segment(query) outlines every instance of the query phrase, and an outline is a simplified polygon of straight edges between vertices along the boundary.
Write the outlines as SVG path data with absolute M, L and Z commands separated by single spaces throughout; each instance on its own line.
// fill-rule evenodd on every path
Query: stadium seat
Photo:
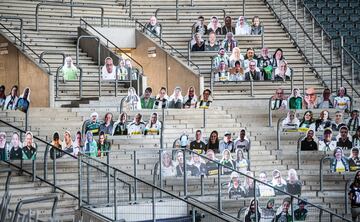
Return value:
M 327 21 L 331 23 L 332 23 L 336 21 L 337 21 L 337 17 L 332 14 L 331 14 L 327 16 Z
M 316 19 L 320 24 L 328 19 L 324 16 L 319 16 L 317 17 L 316 18 Z
M 339 36 L 344 36 L 345 37 L 350 35 L 350 34 L 349 30 L 343 27 L 338 29 Z
M 316 6 L 314 6 L 308 9 L 312 12 L 315 17 L 319 16 L 321 14 L 321 10 Z
M 348 15 L 352 15 L 354 13 L 354 9 L 351 7 L 344 7 L 343 9 L 343 13 Z
M 359 1 L 357 0 L 350 0 L 349 2 L 349 6 L 353 8 L 354 8 L 358 6 L 359 6 Z
M 359 16 L 358 16 L 355 14 L 351 15 L 353 16 L 349 16 L 349 20 L 353 22 L 355 22 L 359 20 Z
M 351 47 L 351 51 L 357 54 L 360 54 L 360 45 L 352 45 Z
M 333 8 L 337 6 L 337 1 L 335 0 L 328 0 L 327 2 L 327 6 L 331 8 Z
M 326 6 L 324 7 L 322 7 L 321 10 L 321 14 L 325 16 L 331 15 L 332 13 L 332 12 L 331 8 L 330 8 Z
M 345 44 L 350 45 L 356 44 L 356 38 L 352 36 L 348 36 L 345 38 L 344 39 Z
M 343 8 L 348 6 L 348 0 L 339 0 L 338 3 L 339 7 Z
M 360 16 L 360 5 L 354 8 L 354 12 L 356 16 Z
M 326 1 L 322 0 L 320 0 L 316 2 L 317 7 L 320 8 L 326 7 Z
M 309 8 L 314 7 L 312 6 L 316 6 L 316 1 L 312 0 L 304 0 L 304 4 Z
M 342 13 L 343 11 L 344 10 L 340 7 L 336 7 L 332 9 L 332 11 L 334 15 L 338 15 Z
M 337 30 L 340 30 L 338 29 L 343 28 L 343 24 L 337 21 L 336 21 L 332 23 L 332 27 Z
M 351 29 L 355 28 L 354 22 L 350 21 L 346 21 L 348 22 L 343 22 L 345 28 L 349 29 L 347 30 L 353 30 Z
M 351 21 L 349 21 L 349 18 L 347 14 L 340 14 L 339 16 L 338 14 L 338 19 L 340 22 L 346 24 L 344 23 L 349 23 L 350 22 L 351 24 Z

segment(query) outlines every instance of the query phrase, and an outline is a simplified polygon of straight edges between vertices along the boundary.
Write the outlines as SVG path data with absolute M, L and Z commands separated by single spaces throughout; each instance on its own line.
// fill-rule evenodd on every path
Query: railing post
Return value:
M 343 73 L 344 69 L 344 40 L 343 36 L 340 36 L 341 46 L 341 56 L 340 54 L 341 58 L 340 65 L 341 66 L 340 75 L 340 81 L 342 82 Z
M 73 17 L 73 0 L 70 0 L 70 15 L 72 19 Z
M 156 221 L 156 208 L 155 203 L 156 205 L 155 200 L 155 189 L 153 186 L 152 191 L 152 214 L 153 218 L 152 216 L 154 222 Z
M 330 78 L 331 88 L 331 94 L 333 91 L 333 39 L 330 39 L 330 59 L 331 67 L 330 76 L 331 74 Z
M 301 144 L 302 138 L 301 136 L 298 140 L 297 145 L 297 169 L 300 170 L 301 153 Z
M 323 171 L 322 166 L 323 168 L 323 162 L 324 158 L 322 158 L 320 162 L 320 190 L 322 193 L 323 189 Z
M 114 201 L 114 220 L 117 221 L 117 186 L 116 188 L 117 184 L 117 179 L 116 175 L 117 177 L 116 172 L 117 172 L 114 168 L 113 176 L 114 174 L 114 179 L 113 181 L 114 185 L 113 189 Z M 129 193 L 131 193 L 131 189 L 130 188 Z
M 337 92 L 339 88 L 338 79 L 338 71 L 339 73 L 338 69 L 340 68 L 336 68 L 336 72 L 335 79 L 336 85 L 335 83 L 336 88 L 335 91 Z
M 56 173 L 57 175 L 56 168 L 56 159 L 58 152 L 59 151 L 55 148 L 53 148 L 54 152 L 55 156 L 54 154 L 53 163 L 53 185 L 54 183 L 53 190 L 54 194 L 56 191 L 56 180 L 57 182 Z
M 303 26 L 306 27 L 306 10 L 304 6 L 303 13 Z M 306 55 L 306 36 L 304 33 L 304 55 Z
M 244 17 L 245 15 L 245 13 L 246 9 L 245 11 L 246 3 L 245 1 L 247 0 L 243 0 L 242 4 L 243 2 L 242 7 L 242 13 Z
M 107 152 L 106 160 L 107 166 L 107 173 L 106 171 L 107 175 L 107 203 L 110 204 L 110 164 L 109 166 L 110 162 L 110 152 Z
M 86 184 L 87 188 L 87 204 L 90 204 L 90 167 L 88 162 L 87 164 L 87 186 Z
M 136 181 L 137 173 L 137 165 L 136 156 L 136 152 L 134 149 L 133 154 L 133 156 L 134 160 L 133 158 L 134 170 L 134 178 L 135 176 L 134 183 L 134 197 L 136 203 L 137 200 L 137 179 Z
M 186 157 L 186 149 L 184 149 L 183 152 L 183 158 L 184 170 L 183 175 L 184 173 L 184 179 L 183 184 L 184 182 L 183 186 L 184 184 L 184 195 L 186 198 L 187 194 L 187 172 Z
M 80 152 L 80 155 L 78 157 L 78 198 L 79 196 L 78 203 L 78 208 L 80 209 L 82 205 L 82 155 Z
M 203 127 L 205 130 L 206 126 L 206 110 L 207 109 L 203 108 Z
M 302 67 L 302 82 L 303 94 L 305 91 L 305 67 Z
M 277 150 L 281 149 L 280 148 L 281 137 L 280 139 L 281 136 L 280 129 L 280 125 L 282 121 L 283 119 L 284 121 L 284 117 L 283 117 L 279 118 L 279 119 L 277 123 Z
M 59 73 L 62 68 L 62 66 L 60 66 L 57 68 L 55 80 L 56 81 L 55 84 L 55 98 L 58 98 L 59 90 Z
M 298 20 L 298 15 L 297 17 L 298 9 L 298 0 L 295 0 L 295 19 Z M 296 42 L 298 42 L 298 34 L 297 25 L 295 25 L 295 34 Z
M 80 70 L 79 83 L 79 94 L 80 100 L 82 97 L 82 83 L 83 73 L 83 69 L 80 67 L 76 67 Z
M 161 190 L 163 188 L 162 177 L 162 157 L 161 159 L 162 155 L 162 149 L 161 151 L 162 147 L 159 151 L 159 174 L 160 186 Z M 162 198 L 162 193 L 160 190 L 160 198 Z
M 312 19 L 312 39 L 314 42 L 315 27 L 314 16 Z M 315 66 L 315 62 L 314 64 L 315 61 L 314 56 L 314 47 L 310 47 L 312 48 L 312 65 Z
M 219 163 L 218 165 L 218 196 L 217 198 L 218 202 L 217 204 L 219 212 L 222 212 L 221 196 L 221 168 Z
M 294 200 L 293 202 L 294 198 L 293 196 L 289 197 L 291 198 L 291 213 L 292 221 L 295 221 L 294 212 L 294 202 L 293 204 Z
M 268 105 L 269 110 L 268 115 L 268 121 L 269 119 L 268 126 L 271 127 L 272 127 L 272 105 L 271 107 L 272 103 L 272 97 L 270 97 L 269 102 L 269 107 Z
M 188 61 L 188 66 L 190 66 L 190 62 L 191 56 L 190 54 L 191 50 L 191 39 L 188 43 L 188 59 L 187 63 Z
M 200 183 L 201 181 L 201 196 L 205 195 L 204 194 L 204 176 L 205 175 L 201 174 Z
M 253 97 L 254 96 L 253 91 L 253 80 L 250 80 L 250 96 Z
M 36 178 L 36 160 L 32 160 L 32 182 L 34 182 Z
M 258 206 L 259 208 L 256 196 L 256 180 L 253 180 L 254 192 L 254 196 L 252 197 L 254 197 L 255 213 L 255 221 L 259 221 L 259 219 L 258 219 L 260 215 L 258 215 Z
M 353 87 L 355 83 L 354 76 L 354 60 L 351 60 L 351 81 L 352 87 Z M 354 91 L 352 88 L 352 98 L 354 98 Z
M 178 22 L 179 18 L 178 19 L 179 16 L 178 15 L 179 11 L 178 13 L 179 9 L 179 0 L 176 0 L 176 19 Z
M 321 52 L 324 52 L 324 32 L 322 28 L 321 31 Z M 324 65 L 323 60 L 321 57 L 321 77 L 323 80 L 323 67 Z
M 348 214 L 348 194 L 349 180 L 348 180 L 345 185 L 344 201 L 345 205 L 345 215 Z

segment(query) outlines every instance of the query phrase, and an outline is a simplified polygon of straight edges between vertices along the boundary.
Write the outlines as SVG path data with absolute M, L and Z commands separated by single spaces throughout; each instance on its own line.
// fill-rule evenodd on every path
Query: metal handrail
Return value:
M 97 30 L 84 19 L 84 17 L 80 18 L 80 26 L 82 22 L 87 26 L 85 27 L 89 27 L 93 30 L 99 35 L 100 35 L 102 39 L 105 39 L 107 43 L 106 45 L 108 46 L 109 42 L 112 45 L 118 50 L 132 61 L 138 65 L 141 69 L 141 74 L 144 74 L 144 69 L 142 65 L 136 60 L 130 56 L 130 55 L 120 48 L 114 43 Z
M 11 178 L 12 171 L 11 168 L 3 168 L 5 169 L 0 169 L 0 173 L 7 173 L 7 179 L 6 177 L 5 187 L 4 191 L 8 191 L 9 189 L 9 185 Z
M 13 16 L 1 15 L 0 18 L 0 20 L 19 20 L 20 24 L 20 41 L 22 50 L 24 50 L 23 35 L 23 19 L 17 16 Z
M 281 135 L 280 131 L 282 128 L 281 124 L 282 122 L 282 121 L 287 117 L 283 116 L 279 118 L 277 122 L 277 150 L 281 149 L 280 148 L 280 139 Z
M 19 201 L 16 207 L 16 209 L 13 217 L 13 221 L 17 221 L 18 219 L 19 213 L 20 215 L 21 208 L 23 205 L 37 203 L 37 202 L 41 202 L 45 201 L 54 200 L 51 212 L 51 217 L 54 218 L 54 215 L 55 213 L 58 200 L 58 196 L 55 194 L 44 197 L 41 197 L 29 199 L 24 199 Z
M 197 12 L 202 10 L 211 11 L 222 11 L 223 15 L 223 18 L 227 17 L 226 16 L 226 12 L 225 10 L 218 7 L 183 7 L 179 8 L 179 6 L 175 6 L 177 7 L 167 7 L 157 8 L 154 14 L 155 14 L 155 17 L 157 17 L 159 11 L 168 11 L 175 10 L 176 12 L 176 20 L 179 20 L 178 11 L 181 10 L 187 11 L 187 10 L 191 11 L 193 10 L 197 11 Z
M 153 34 L 162 44 L 163 45 L 165 45 L 170 48 L 171 52 L 174 51 L 182 58 L 186 60 L 189 67 L 190 65 L 190 64 L 195 67 L 198 71 L 198 74 L 201 75 L 200 67 L 192 61 L 190 60 L 188 60 L 187 56 L 183 55 L 182 53 L 172 46 L 160 36 Z M 134 22 L 140 26 L 142 30 L 145 29 L 150 31 L 149 29 L 140 22 L 138 20 L 134 20 L 136 21 Z
M 74 7 L 87 8 L 99 8 L 101 11 L 101 26 L 103 26 L 104 13 L 104 9 L 102 6 L 98 5 L 83 4 L 65 3 L 55 3 L 41 2 L 36 5 L 35 16 L 35 31 L 39 31 L 39 10 L 40 6 L 53 6 L 66 7 L 70 7 L 70 11 L 71 15 L 69 16 L 73 17 L 73 12 L 72 8 Z
M 15 44 L 17 39 L 22 45 L 24 51 L 26 47 L 30 52 L 32 52 L 36 57 L 40 58 L 40 55 L 39 55 L 29 46 L 15 35 L 13 32 L 0 22 L 0 25 L 9 33 L 15 38 Z M 48 63 L 43 59 L 42 61 L 45 63 L 48 69 L 48 74 L 51 75 L 51 73 L 50 64 Z
M 250 179 L 254 181 L 254 187 L 255 187 L 257 183 L 270 187 L 275 190 L 284 194 L 291 197 L 291 202 L 295 199 L 307 202 L 307 204 L 327 213 L 343 220 L 346 221 L 350 222 L 351 221 L 329 210 L 325 209 L 324 208 L 311 203 L 297 196 L 281 190 L 269 184 L 265 183 L 254 177 L 249 176 L 244 173 L 232 168 L 228 166 L 215 161 L 208 158 L 207 156 L 199 154 L 189 149 L 182 149 L 184 148 L 178 150 L 183 150 L 184 155 L 184 157 L 186 152 L 190 153 L 194 155 L 197 155 L 202 158 L 217 164 L 219 168 L 220 166 L 231 170 L 234 172 L 238 173 L 240 175 Z M 186 174 L 187 173 L 183 174 L 186 175 Z M 256 197 L 257 196 L 253 197 L 256 198 Z M 184 161 L 186 160 L 185 158 Z
M 320 167 L 319 171 L 320 177 L 320 190 L 322 193 L 323 189 L 323 165 L 325 160 L 331 160 L 332 158 L 331 156 L 327 155 L 323 157 L 320 161 Z
M 268 117 L 268 127 L 272 127 L 272 103 L 273 99 L 272 95 L 269 99 L 269 103 L 268 108 L 269 108 Z
M 347 180 L 345 184 L 344 200 L 345 204 L 345 214 L 348 214 L 349 209 L 348 211 L 349 206 L 348 201 L 349 197 L 348 199 L 348 192 L 350 184 L 349 186 L 349 184 L 353 181 L 351 180 Z
M 155 204 L 155 190 L 164 193 L 174 199 L 179 200 L 186 203 L 190 205 L 195 205 L 189 201 L 185 198 L 183 198 L 168 191 L 158 187 L 151 183 L 132 175 L 129 173 L 109 165 L 94 158 L 85 155 L 81 153 L 79 155 L 79 165 L 81 168 L 81 163 L 83 163 L 87 165 L 91 165 L 89 163 L 81 159 L 86 158 L 92 162 L 94 162 L 98 163 L 98 164 L 108 168 L 114 172 L 113 176 L 115 180 L 117 177 L 116 173 L 121 173 L 121 174 L 126 176 L 127 177 L 143 184 L 153 189 L 152 203 Z M 212 211 L 202 206 L 197 206 L 195 207 L 206 212 L 220 219 L 223 219 L 223 216 Z M 114 208 L 116 209 L 117 206 L 116 202 L 116 195 L 114 195 Z M 79 186 L 79 193 L 83 192 L 81 190 L 82 186 Z M 116 182 L 114 185 L 114 189 L 116 189 Z M 81 176 L 80 174 L 79 180 L 81 180 Z M 84 200 L 80 199 L 80 203 Z M 116 215 L 116 211 L 115 209 L 115 215 Z M 86 206 L 81 206 L 84 207 Z M 116 221 L 116 216 L 115 218 Z
M 39 63 L 41 64 L 43 60 L 44 55 L 61 55 L 63 59 L 63 63 L 61 64 L 65 64 L 65 60 L 66 56 L 64 52 L 52 51 L 44 51 L 40 54 Z

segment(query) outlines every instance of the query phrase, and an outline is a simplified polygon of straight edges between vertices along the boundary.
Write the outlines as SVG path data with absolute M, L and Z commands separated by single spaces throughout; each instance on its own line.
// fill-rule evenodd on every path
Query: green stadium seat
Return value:
M 342 13 L 343 11 L 344 10 L 340 7 L 336 7 L 332 9 L 332 13 L 335 15 L 338 15 Z
M 346 21 L 348 22 L 343 22 L 345 29 L 346 27 L 349 31 L 350 30 L 355 28 L 355 26 L 354 22 L 350 21 Z
M 339 7 L 343 8 L 348 6 L 349 4 L 348 5 L 348 0 L 338 0 L 338 3 Z
M 349 16 L 345 14 L 341 14 L 339 15 L 338 16 L 338 20 L 342 23 L 344 24 L 351 21 L 349 21 Z
M 337 17 L 332 14 L 331 14 L 327 16 L 327 21 L 331 23 L 332 23 L 336 21 L 337 21 Z
M 327 6 L 331 8 L 333 8 L 337 6 L 337 1 L 335 0 L 328 0 L 327 2 Z
M 349 6 L 353 8 L 357 7 L 358 5 L 359 7 L 359 3 L 360 4 L 358 0 L 349 0 Z
M 320 1 L 316 1 L 316 4 L 318 8 L 321 8 L 326 7 L 326 1 L 322 0 L 318 0 Z
M 343 13 L 349 15 L 349 16 L 353 14 L 354 12 L 354 11 L 353 7 L 344 7 L 343 9 Z
M 336 21 L 332 23 L 332 27 L 337 30 L 340 30 L 338 29 L 343 28 L 343 24 L 337 21 Z
M 339 36 L 344 36 L 345 37 L 350 35 L 350 34 L 349 30 L 343 27 L 338 29 Z
M 314 6 L 308 9 L 312 12 L 315 17 L 319 16 L 321 14 L 321 10 L 316 6 Z
M 326 6 L 324 7 L 322 7 L 321 10 L 321 14 L 325 16 L 327 16 L 332 14 L 332 9 Z

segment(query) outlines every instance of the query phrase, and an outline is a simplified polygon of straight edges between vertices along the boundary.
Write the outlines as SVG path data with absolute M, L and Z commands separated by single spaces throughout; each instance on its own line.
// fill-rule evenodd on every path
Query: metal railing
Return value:
M 154 16 L 158 18 L 158 15 L 159 11 L 170 11 L 175 10 L 176 14 L 176 20 L 179 20 L 179 11 L 197 11 L 195 12 L 204 11 L 220 11 L 224 14 L 223 15 L 224 20 L 226 16 L 226 12 L 225 10 L 218 7 L 198 7 L 200 6 L 194 7 L 181 7 L 178 6 L 174 7 L 167 7 L 157 8 L 154 14 L 156 15 Z
M 23 35 L 23 19 L 17 16 L 13 16 L 1 15 L 0 18 L 0 20 L 18 20 L 20 24 L 20 45 L 22 49 L 23 50 L 24 50 Z
M 172 46 L 160 36 L 153 34 L 160 42 L 162 47 L 165 48 L 167 47 L 170 48 L 170 55 L 173 55 L 174 51 L 179 57 L 184 59 L 185 60 L 186 60 L 188 66 L 193 66 L 198 70 L 198 74 L 201 75 L 200 67 L 192 61 L 190 60 L 188 60 L 187 56 L 186 56 L 183 54 L 178 50 Z M 146 29 L 146 30 L 150 31 L 147 27 L 137 20 L 135 20 L 135 22 L 140 28 L 142 30 Z
M 83 173 L 84 169 L 90 170 L 94 165 L 98 165 L 98 168 L 104 167 L 105 168 L 109 168 L 110 172 L 109 171 L 110 176 L 113 180 L 110 185 L 113 195 L 110 201 L 111 202 L 107 204 L 107 208 L 113 209 L 106 215 L 103 212 L 102 216 L 111 221 L 116 221 L 120 219 L 118 214 L 118 206 L 120 206 L 122 201 L 121 197 L 118 193 L 121 188 L 121 184 L 116 181 L 120 178 L 128 178 L 135 181 L 140 184 L 146 189 L 146 188 L 151 190 L 152 194 L 150 198 L 151 202 L 151 215 L 153 220 L 156 220 L 156 206 L 157 202 L 156 192 L 161 192 L 165 194 L 171 198 L 180 202 L 202 210 L 212 215 L 221 220 L 223 217 L 220 213 L 212 211 L 206 208 L 199 205 L 195 205 L 185 198 L 179 196 L 158 187 L 146 181 L 114 167 L 108 165 L 94 158 L 84 155 L 80 153 L 78 160 L 79 166 L 79 201 L 80 207 L 95 212 L 93 208 L 95 206 L 101 206 L 100 201 L 96 204 L 84 204 L 83 195 L 86 186 L 82 184 L 88 177 Z M 92 185 L 96 185 L 96 182 L 92 182 Z M 87 203 L 91 203 L 92 199 L 91 201 Z
M 83 4 L 75 4 L 71 2 L 72 3 L 64 3 L 46 2 L 41 2 L 36 5 L 35 16 L 35 31 L 39 31 L 39 8 L 42 6 L 47 6 L 66 7 L 70 7 L 70 16 L 73 17 L 73 7 L 86 8 L 99 8 L 101 11 L 101 26 L 103 26 L 104 10 L 104 8 L 103 7 L 99 5 Z
M 16 41 L 19 41 L 23 51 L 28 50 L 32 53 L 34 54 L 34 56 L 40 59 L 40 55 L 39 55 L 29 46 L 22 40 L 18 37 L 8 28 L 3 24 L 0 21 L 0 26 L 1 26 L 9 33 L 14 37 L 14 44 L 16 44 Z M 47 72 L 50 76 L 51 74 L 50 64 L 43 59 L 42 58 L 43 63 L 47 66 L 48 70 Z M 39 67 L 43 68 L 40 64 Z M 36 64 L 38 64 L 37 62 Z
M 5 173 L 7 173 L 5 185 L 4 183 L 4 191 L 8 191 L 9 189 L 9 184 L 11 180 L 12 171 L 11 168 L 3 168 L 5 169 L 0 169 L 0 174 Z
M 324 156 L 320 161 L 320 167 L 319 171 L 320 179 L 320 190 L 322 193 L 323 189 L 323 177 L 324 177 L 323 173 L 324 169 L 323 171 L 323 166 L 325 161 L 331 161 L 332 157 L 328 155 Z
M 217 181 L 217 188 L 218 188 L 216 193 L 217 197 L 217 205 L 213 209 L 218 211 L 221 213 L 226 215 L 226 212 L 222 208 L 222 204 L 221 197 L 222 199 L 221 183 L 222 185 L 221 178 L 221 169 L 225 168 L 232 171 L 237 173 L 239 175 L 252 180 L 255 183 L 253 184 L 254 188 L 259 184 L 266 186 L 282 194 L 290 197 L 291 201 L 291 206 L 295 203 L 294 200 L 299 200 L 305 201 L 305 200 L 296 195 L 291 194 L 269 184 L 261 181 L 257 179 L 230 167 L 208 158 L 207 156 L 199 154 L 198 153 L 186 148 L 177 149 L 182 151 L 184 163 L 183 176 L 183 190 L 184 196 L 192 198 L 192 196 L 198 196 L 196 195 L 192 195 L 188 194 L 187 189 L 188 184 L 187 175 L 187 168 L 186 159 L 187 153 L 192 155 L 196 155 L 205 160 L 213 163 L 217 165 L 218 173 L 216 183 Z M 335 217 L 344 221 L 351 221 L 339 215 L 334 212 L 306 201 L 311 207 L 314 207 L 320 211 L 320 214 L 326 213 L 330 214 L 330 218 Z M 256 200 L 259 198 L 254 190 L 253 198 Z M 294 210 L 292 206 L 291 209 L 291 214 L 294 221 Z M 258 221 L 258 216 L 256 212 L 256 221 Z M 230 215 L 231 218 L 238 220 L 238 219 Z M 202 180 L 200 180 L 202 187 L 203 185 Z M 202 190 L 205 188 L 201 187 L 200 189 Z

